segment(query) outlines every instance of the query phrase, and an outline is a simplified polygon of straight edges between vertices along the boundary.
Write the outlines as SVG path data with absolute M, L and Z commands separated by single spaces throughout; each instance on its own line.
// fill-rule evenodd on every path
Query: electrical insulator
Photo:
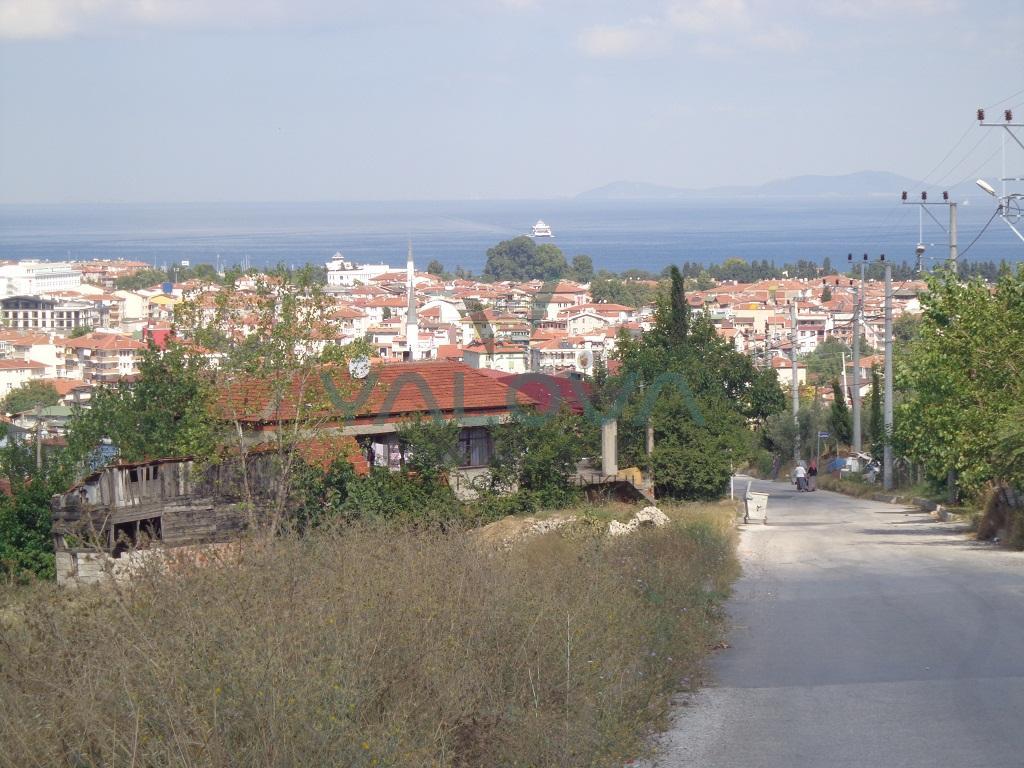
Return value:
M 982 123 L 985 119 L 985 110 L 981 108 L 977 109 L 977 120 Z
M 881 254 L 880 257 L 880 261 L 883 262 L 885 261 L 885 254 Z
M 851 261 L 852 263 L 852 253 L 849 253 L 848 256 L 848 261 Z
M 1008 109 L 1004 111 L 1004 117 L 1006 122 L 1012 122 L 1013 118 L 1013 115 L 1012 110 Z
M 867 253 L 863 254 L 863 261 L 868 261 L 869 257 Z
M 901 196 L 901 200 L 903 201 L 907 201 L 908 199 L 908 195 L 907 191 L 902 191 Z
M 927 201 L 927 192 L 923 191 L 921 193 L 921 200 L 923 201 Z
M 944 202 L 949 200 L 949 195 L 948 191 L 943 191 L 942 196 L 943 194 L 943 198 Z

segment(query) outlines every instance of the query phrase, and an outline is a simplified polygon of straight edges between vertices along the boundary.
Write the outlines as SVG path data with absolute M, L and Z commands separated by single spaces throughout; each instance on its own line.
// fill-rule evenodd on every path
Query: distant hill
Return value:
M 753 186 L 725 186 L 702 189 L 679 188 L 640 182 L 619 181 L 576 195 L 577 200 L 643 200 L 703 198 L 768 197 L 892 197 L 905 190 L 916 196 L 921 188 L 920 182 L 897 174 L 883 171 L 862 171 L 843 175 L 805 175 L 776 180 Z M 956 199 L 980 196 L 971 180 L 952 191 Z

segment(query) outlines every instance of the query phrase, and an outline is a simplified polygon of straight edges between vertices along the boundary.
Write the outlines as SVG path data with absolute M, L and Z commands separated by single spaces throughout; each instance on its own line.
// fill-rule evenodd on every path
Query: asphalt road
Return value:
M 822 491 L 798 494 L 791 484 L 754 481 L 754 490 L 769 491 L 769 525 L 742 525 L 740 551 L 744 572 L 727 607 L 732 623 L 730 646 L 713 659 L 710 687 L 678 702 L 671 730 L 659 739 L 654 767 L 697 766 L 704 768 L 892 767 L 951 768 L 1024 766 L 1024 555 L 968 540 L 954 525 L 936 523 L 926 514 Z

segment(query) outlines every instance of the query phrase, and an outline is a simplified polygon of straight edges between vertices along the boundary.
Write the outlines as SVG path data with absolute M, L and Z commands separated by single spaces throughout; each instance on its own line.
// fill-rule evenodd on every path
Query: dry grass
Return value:
M 817 478 L 817 487 L 822 490 L 827 490 L 841 493 L 858 498 L 866 498 L 882 492 L 881 486 L 874 484 L 870 484 L 864 481 L 845 478 L 839 478 L 826 474 L 819 474 Z
M 505 552 L 482 547 L 466 536 L 350 528 L 248 549 L 238 561 L 164 576 L 144 573 L 130 589 L 94 588 L 61 591 L 46 584 L 0 596 L 0 766 L 190 767 L 363 766 L 594 766 L 621 764 L 642 749 L 643 738 L 664 714 L 669 693 L 696 681 L 702 657 L 722 632 L 719 604 L 736 574 L 731 507 L 669 508 L 674 524 L 611 541 L 579 529 L 536 538 Z

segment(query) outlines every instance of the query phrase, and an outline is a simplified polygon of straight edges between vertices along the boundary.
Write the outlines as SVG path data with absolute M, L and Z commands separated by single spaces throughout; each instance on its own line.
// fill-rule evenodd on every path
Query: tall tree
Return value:
M 253 480 L 249 467 L 250 444 L 245 432 L 250 420 L 256 415 L 267 426 L 265 447 L 274 458 L 274 498 L 266 510 L 267 534 L 274 535 L 288 514 L 302 462 L 301 448 L 337 415 L 322 379 L 325 361 L 334 366 L 354 355 L 367 353 L 368 347 L 362 340 L 338 347 L 341 334 L 333 300 L 324 290 L 315 270 L 277 271 L 257 277 L 253 291 L 240 292 L 232 288 L 217 293 L 213 312 L 196 301 L 184 302 L 176 308 L 176 323 L 181 333 L 217 355 L 218 362 L 214 372 L 215 402 L 214 411 L 220 422 L 230 424 L 235 438 L 234 457 L 240 465 L 245 498 L 254 503 Z
M 832 383 L 833 395 L 833 402 L 830 409 L 829 424 L 832 434 L 839 442 L 849 445 L 852 438 L 852 417 L 846 399 L 846 395 L 837 379 L 833 379 Z
M 573 257 L 571 267 L 569 274 L 573 280 L 583 283 L 589 283 L 593 279 L 594 273 L 593 263 L 591 257 L 587 255 L 580 254 Z
M 1024 392 L 1024 267 L 999 279 L 994 289 L 978 277 L 966 282 L 947 269 L 929 276 L 929 291 L 921 297 L 924 310 L 916 335 L 905 347 L 897 362 L 896 384 L 902 395 L 896 414 L 896 437 L 900 450 L 925 466 L 930 477 L 939 482 L 952 470 L 959 474 L 961 486 L 968 494 L 981 492 L 992 482 L 1024 482 L 1012 469 L 1014 435 L 1024 446 L 1024 427 L 1019 417 Z
M 219 430 L 211 414 L 212 376 L 208 360 L 194 348 L 173 342 L 164 351 L 151 345 L 142 355 L 139 365 L 140 374 L 137 382 L 100 388 L 94 392 L 89 409 L 75 410 L 69 427 L 68 442 L 70 456 L 73 460 L 95 463 L 95 450 L 107 439 L 112 443 L 121 459 L 128 461 L 139 461 L 156 458 L 189 456 L 201 460 L 212 458 L 219 440 Z
M 875 457 L 881 457 L 885 442 L 885 433 L 882 404 L 882 383 L 880 374 L 877 366 L 874 366 L 871 373 L 872 386 L 870 400 L 869 436 L 872 444 L 872 452 Z
M 693 314 L 686 299 L 681 269 L 669 269 L 670 291 L 659 304 L 653 329 L 638 339 L 621 338 L 617 353 L 621 361 L 621 371 L 610 386 L 626 393 L 627 405 L 620 420 L 621 451 L 624 461 L 647 463 L 644 447 L 645 426 L 652 425 L 655 435 L 654 455 L 649 459 L 659 493 L 686 498 L 704 498 L 719 495 L 729 475 L 730 465 L 744 462 L 754 448 L 748 419 L 762 417 L 779 402 L 781 393 L 773 393 L 771 380 L 759 377 L 748 357 L 735 351 L 731 344 L 720 337 L 704 313 Z
M 484 270 L 484 275 L 495 280 L 527 281 L 532 279 L 553 280 L 563 276 L 568 268 L 565 258 L 560 249 L 551 244 L 537 245 L 533 239 L 524 235 L 498 243 L 487 251 L 487 260 Z

